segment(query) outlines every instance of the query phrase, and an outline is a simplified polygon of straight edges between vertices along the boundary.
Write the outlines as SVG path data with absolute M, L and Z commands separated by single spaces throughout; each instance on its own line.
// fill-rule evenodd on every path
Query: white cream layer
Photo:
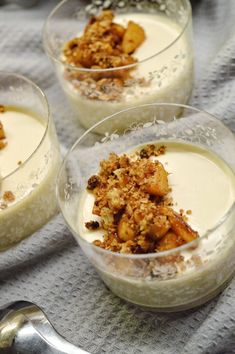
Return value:
M 178 211 L 181 209 L 192 211 L 192 215 L 188 215 L 188 222 L 194 229 L 198 231 L 200 236 L 204 235 L 207 231 L 213 228 L 229 210 L 235 200 L 235 178 L 234 174 L 227 164 L 216 155 L 208 150 L 189 144 L 174 142 L 169 143 L 163 141 L 160 145 L 164 144 L 167 148 L 165 154 L 158 157 L 157 159 L 164 164 L 165 168 L 169 173 L 169 183 L 172 188 L 172 195 L 174 202 L 174 210 Z M 78 212 L 78 218 L 77 225 L 80 236 L 90 242 L 98 239 L 102 239 L 103 231 L 90 231 L 85 228 L 85 222 L 93 220 L 99 220 L 99 217 L 93 215 L 92 210 L 94 203 L 94 196 L 89 192 L 85 191 L 82 198 Z
M 7 145 L 4 149 L 0 150 L 0 169 L 1 177 L 0 196 L 6 191 L 12 191 L 15 196 L 15 201 L 11 205 L 15 204 L 26 195 L 30 193 L 44 178 L 48 171 L 48 167 L 45 163 L 46 156 L 51 148 L 51 142 L 48 135 L 46 135 L 42 145 L 38 148 L 39 145 L 42 140 L 46 130 L 46 126 L 41 119 L 28 112 L 16 109 L 14 108 L 7 108 L 6 112 L 0 115 L 0 119 L 3 125 L 6 136 Z M 29 158 L 25 166 L 22 164 Z M 13 176 L 9 176 L 12 172 Z M 33 158 L 30 157 L 33 153 Z
M 8 205 L 5 209 L 0 209 L 0 250 L 8 247 L 33 233 L 50 219 L 58 211 L 55 193 L 55 183 L 58 170 L 60 163 L 60 157 L 57 139 L 50 126 L 47 128 L 41 119 L 28 112 L 13 107 L 9 107 L 6 112 L 0 115 L 0 120 L 2 121 L 6 135 L 8 146 L 0 151 L 0 168 L 2 177 L 0 185 L 0 202 L 5 202 L 2 197 L 5 191 L 12 191 L 16 199 Z M 23 162 L 19 167 L 18 163 L 19 161 Z
M 22 111 L 7 109 L 6 113 L 0 114 L 0 120 L 3 125 L 7 140 L 7 146 L 2 150 L 0 150 L 0 164 L 1 176 L 2 178 L 8 175 L 12 172 L 19 167 L 19 161 L 24 162 L 36 149 L 42 139 L 46 129 L 45 125 L 40 121 L 31 115 L 26 113 Z

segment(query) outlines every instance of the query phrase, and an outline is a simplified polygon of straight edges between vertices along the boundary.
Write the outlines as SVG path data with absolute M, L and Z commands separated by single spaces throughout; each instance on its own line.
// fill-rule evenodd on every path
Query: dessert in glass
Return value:
M 82 1 L 72 0 L 67 0 L 58 5 L 52 12 L 45 23 L 43 34 L 44 48 L 53 63 L 60 83 L 74 110 L 76 119 L 87 129 L 103 118 L 116 112 L 133 106 L 157 102 L 187 103 L 191 93 L 193 82 L 192 16 L 190 2 L 186 0 L 172 0 L 158 2 L 146 1 L 106 1 L 94 2 L 84 5 Z M 175 115 L 179 114 L 179 107 L 175 106 Z
M 235 141 L 233 133 L 217 119 L 208 113 L 190 107 L 171 104 L 151 104 L 129 109 L 115 114 L 98 123 L 79 138 L 65 158 L 58 178 L 57 195 L 64 218 L 82 249 L 105 283 L 115 294 L 128 301 L 141 306 L 160 311 L 177 311 L 199 306 L 212 298 L 224 289 L 234 275 L 235 263 L 234 255 L 235 247 L 235 174 Z M 131 110 L 135 118 L 129 129 L 123 131 L 113 130 L 116 121 L 125 121 Z M 172 119 L 164 120 L 166 107 L 168 112 L 179 109 L 184 112 L 178 120 L 172 113 Z M 97 125 L 105 125 L 106 133 L 102 136 L 96 133 Z M 149 117 L 148 122 L 142 120 L 142 111 Z
M 0 72 L 0 250 L 6 249 L 34 232 L 48 221 L 53 216 L 58 212 L 58 207 L 55 194 L 55 182 L 61 160 L 58 142 L 53 121 L 51 117 L 47 100 L 43 92 L 32 82 L 26 78 L 16 74 L 4 72 Z

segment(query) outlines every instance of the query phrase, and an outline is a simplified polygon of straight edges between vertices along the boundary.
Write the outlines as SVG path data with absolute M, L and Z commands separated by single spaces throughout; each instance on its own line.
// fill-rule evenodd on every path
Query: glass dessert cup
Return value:
M 95 1 L 90 4 L 75 0 L 64 0 L 52 11 L 45 24 L 43 34 L 44 49 L 51 59 L 60 84 L 73 108 L 74 118 L 82 124 L 85 128 L 89 128 L 102 119 L 116 112 L 139 105 L 160 102 L 166 102 L 184 104 L 190 99 L 193 83 L 193 59 L 192 36 L 192 19 L 191 6 L 189 0 L 164 0 L 160 3 L 151 1 L 135 2 L 122 1 L 103 2 L 99 5 L 95 5 Z M 62 57 L 62 49 L 65 43 L 82 33 L 91 15 L 95 15 L 105 9 L 111 9 L 120 19 L 125 15 L 126 21 L 131 20 L 143 25 L 146 33 L 146 41 L 136 56 L 139 62 L 117 68 L 99 69 L 81 68 L 65 63 Z M 125 80 L 123 87 L 110 86 L 110 84 L 103 84 L 98 87 L 97 80 L 127 77 L 130 72 L 131 79 Z M 150 16 L 151 24 L 155 21 L 159 27 L 151 29 L 148 36 L 148 28 L 144 25 L 146 16 Z M 157 31 L 162 42 L 157 43 Z M 179 113 L 179 107 L 175 106 L 175 115 Z M 149 38 L 154 32 L 154 38 Z M 148 45 L 148 40 L 154 42 Z
M 162 252 L 145 254 L 123 254 L 109 251 L 96 246 L 85 239 L 81 226 L 81 216 L 87 211 L 81 206 L 89 177 L 98 172 L 100 161 L 107 158 L 109 153 L 113 152 L 119 155 L 136 149 L 136 147 L 151 143 L 176 144 L 192 144 L 198 149 L 202 149 L 202 156 L 206 156 L 207 151 L 217 158 L 225 163 L 229 171 L 232 183 L 234 186 L 235 155 L 234 157 L 235 141 L 233 133 L 217 119 L 208 113 L 186 106 L 167 104 L 152 104 L 129 109 L 115 114 L 103 120 L 80 137 L 68 153 L 62 165 L 57 182 L 57 195 L 62 213 L 71 231 L 86 255 L 110 290 L 120 297 L 132 303 L 148 308 L 166 312 L 185 310 L 201 305 L 215 296 L 228 284 L 234 274 L 235 264 L 234 254 L 235 248 L 235 207 L 233 198 L 228 208 L 210 228 L 196 240 L 177 248 Z M 133 121 L 129 128 L 124 131 L 114 130 L 115 122 L 125 121 L 131 110 L 133 114 Z M 103 137 L 97 134 L 97 126 L 103 126 L 107 129 Z M 175 119 L 174 113 L 176 109 L 183 111 L 181 118 Z M 141 120 L 143 111 L 145 118 L 148 114 L 148 122 Z M 168 122 L 163 118 L 167 109 L 168 115 Z M 199 207 L 207 201 L 202 197 Z M 214 203 L 213 196 L 209 203 Z M 169 113 L 173 112 L 170 120 Z
M 47 100 L 43 92 L 33 82 L 22 76 L 12 73 L 0 72 L 0 101 L 3 108 L 0 114 L 0 119 L 6 134 L 6 139 L 7 143 L 6 148 L 0 150 L 0 169 L 1 173 L 0 184 L 0 250 L 3 250 L 17 243 L 34 232 L 50 220 L 58 211 L 58 206 L 55 193 L 55 183 L 61 161 L 59 146 L 53 120 L 51 116 Z M 4 194 L 10 191 L 12 198 L 8 204 L 4 199 Z

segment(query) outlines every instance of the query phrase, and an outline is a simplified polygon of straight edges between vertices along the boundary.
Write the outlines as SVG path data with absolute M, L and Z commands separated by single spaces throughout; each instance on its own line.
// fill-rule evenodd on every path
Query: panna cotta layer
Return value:
M 50 123 L 47 126 L 41 118 L 28 111 L 14 107 L 5 107 L 5 112 L 0 113 L 0 120 L 4 128 L 7 143 L 4 149 L 0 149 L 0 172 L 1 176 L 0 191 L 0 249 L 4 249 L 31 234 L 48 221 L 57 211 L 57 205 L 55 195 L 54 187 L 56 176 L 60 163 L 60 155 L 56 136 Z M 8 201 L 5 196 L 10 192 L 13 197 Z

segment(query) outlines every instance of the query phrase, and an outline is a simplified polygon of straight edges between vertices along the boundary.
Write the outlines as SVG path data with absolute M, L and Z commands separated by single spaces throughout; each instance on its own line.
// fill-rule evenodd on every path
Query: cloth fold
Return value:
M 13 248 L 0 254 L 0 305 L 16 300 L 24 299 L 34 301 L 43 308 L 58 331 L 73 343 L 94 354 L 106 353 L 125 354 L 137 353 L 186 354 L 235 354 L 235 278 L 223 294 L 197 310 L 176 314 L 157 314 L 144 311 L 117 298 L 105 287 L 67 229 L 61 216 L 57 216 L 39 231 Z M 195 87 L 190 104 L 215 114 L 235 132 L 235 4 L 234 0 L 193 0 L 196 70 Z M 51 10 L 58 2 L 54 0 L 46 1 L 41 0 L 35 7 L 13 11 L 10 5 L 0 6 L 0 70 L 14 71 L 26 75 L 38 84 L 45 92 L 49 100 L 62 147 L 66 150 L 84 130 L 71 123 L 67 124 L 67 117 L 70 113 L 70 109 L 55 77 L 52 66 L 43 51 L 41 40 L 41 32 L 44 21 Z

